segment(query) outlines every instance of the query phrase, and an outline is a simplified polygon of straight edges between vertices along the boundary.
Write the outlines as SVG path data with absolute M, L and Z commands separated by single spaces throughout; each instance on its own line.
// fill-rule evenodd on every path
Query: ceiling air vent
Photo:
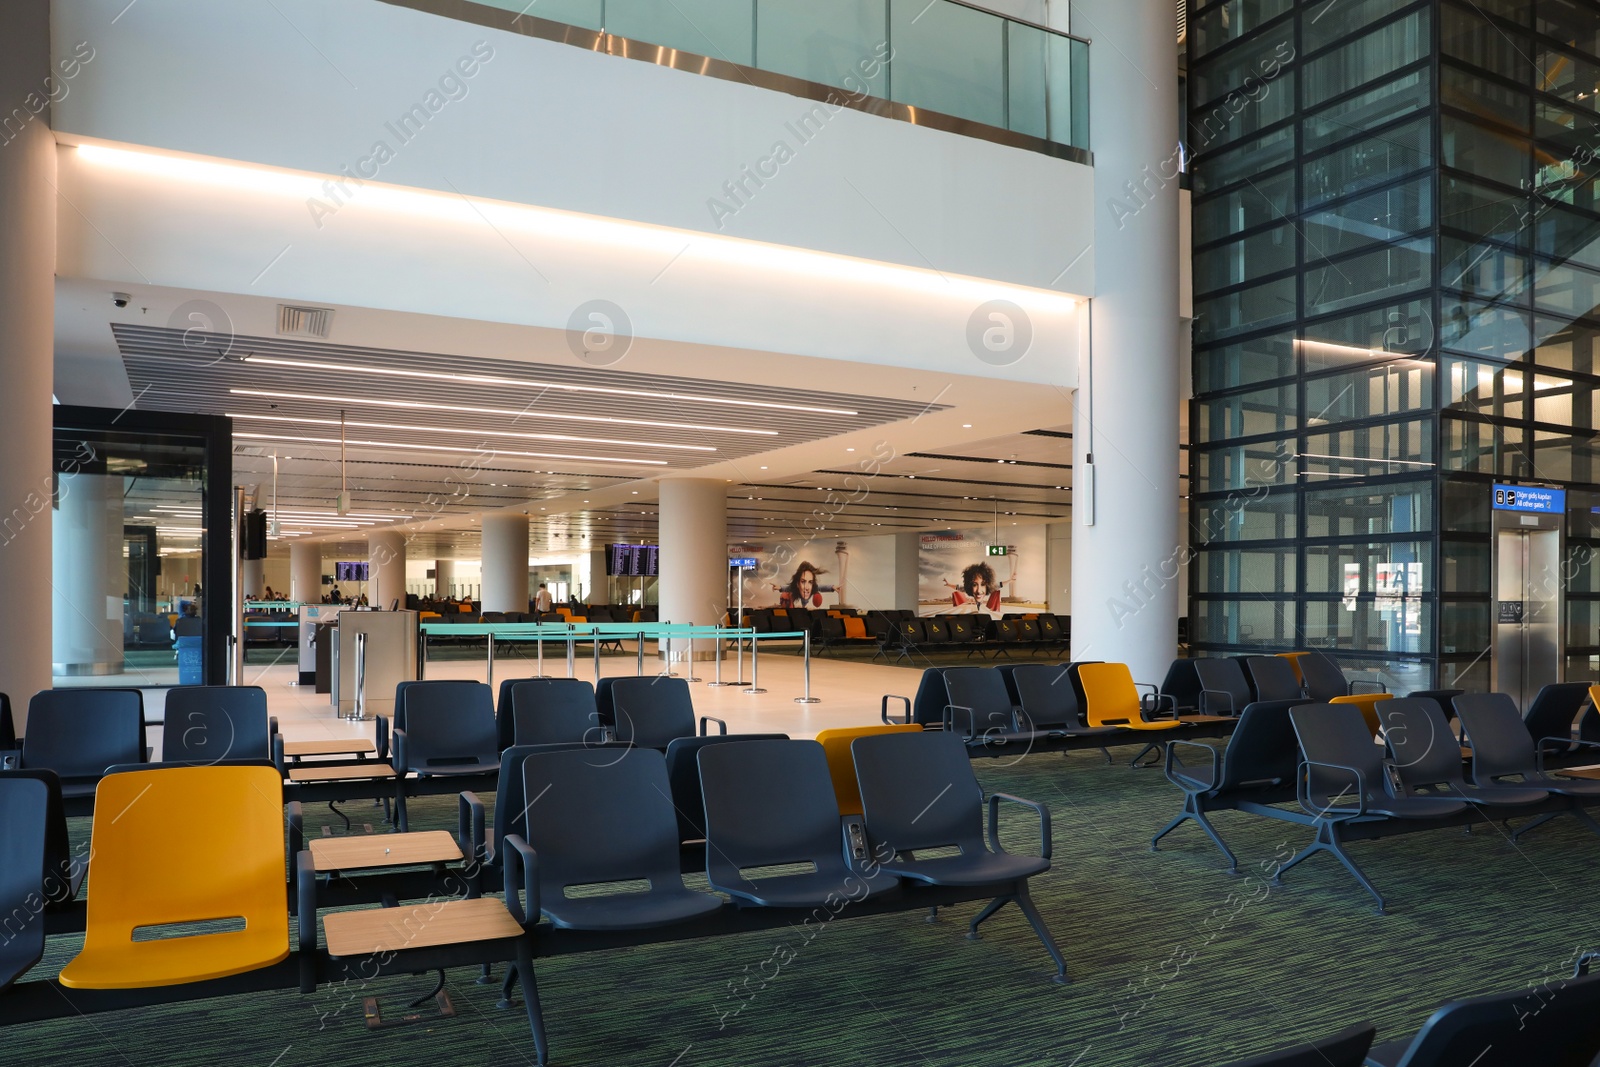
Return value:
M 328 336 L 333 314 L 333 309 L 284 305 L 278 305 L 277 333 L 281 335 L 315 337 L 323 340 Z

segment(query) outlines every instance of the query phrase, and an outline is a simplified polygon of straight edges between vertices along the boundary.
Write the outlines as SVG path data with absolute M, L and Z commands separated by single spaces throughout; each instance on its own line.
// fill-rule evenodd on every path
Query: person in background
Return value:
M 549 613 L 553 607 L 553 598 L 545 583 L 539 583 L 535 600 L 535 612 L 541 615 Z

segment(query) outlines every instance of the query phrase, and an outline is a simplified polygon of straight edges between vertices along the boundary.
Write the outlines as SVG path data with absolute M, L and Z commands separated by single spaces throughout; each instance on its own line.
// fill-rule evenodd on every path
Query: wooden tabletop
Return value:
M 339 755 L 343 754 L 362 755 L 375 752 L 376 748 L 372 741 L 362 738 L 284 741 L 284 756 L 293 757 L 316 755 Z
M 1600 780 L 1600 767 L 1572 767 L 1570 768 L 1558 769 L 1554 772 L 1559 776 L 1578 779 Z
M 451 834 L 445 831 L 424 831 L 410 833 L 380 834 L 312 839 L 308 845 L 316 872 L 322 872 L 451 862 L 463 859 L 461 851 Z
M 476 899 L 454 900 L 409 907 L 377 908 L 324 914 L 323 919 L 327 952 L 332 957 L 341 958 L 465 943 L 518 937 L 523 935 L 523 929 L 512 917 L 502 900 L 486 897 Z
M 288 768 L 288 775 L 291 782 L 302 783 L 351 780 L 390 779 L 395 778 L 395 771 L 389 764 L 368 762 L 360 765 L 305 765 Z

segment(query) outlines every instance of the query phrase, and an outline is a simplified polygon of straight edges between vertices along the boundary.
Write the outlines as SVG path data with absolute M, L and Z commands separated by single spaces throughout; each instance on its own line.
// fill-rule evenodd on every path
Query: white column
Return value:
M 1060 615 L 1070 614 L 1072 579 L 1071 567 L 1072 551 L 1072 523 L 1068 521 L 1047 524 L 1047 603 L 1051 612 Z
M 919 573 L 920 551 L 920 535 L 916 533 L 901 533 L 894 535 L 894 571 L 895 577 L 893 609 L 917 612 L 919 605 L 920 577 Z
M 512 612 L 528 612 L 529 592 L 529 519 L 524 513 L 486 513 L 482 519 L 482 556 L 481 603 L 483 611 Z
M 11 695 L 19 734 L 23 732 L 28 699 L 36 691 L 51 687 L 52 421 L 54 272 L 56 244 L 56 146 L 45 111 L 23 123 L 19 134 L 12 124 L 0 136 L 0 214 L 0 333 L 0 427 L 4 427 L 4 462 L 0 464 L 0 583 L 9 603 L 26 607 L 0 613 L 0 690 Z M 7 109 L 35 100 L 50 76 L 50 5 L 47 0 L 18 0 L 6 6 L 5 31 L 0 34 L 0 99 Z
M 398 532 L 378 530 L 368 533 L 369 559 L 369 581 L 367 587 L 368 604 L 374 608 L 387 610 L 392 600 L 398 599 L 403 607 L 405 599 L 405 579 L 406 545 L 404 536 Z
M 1090 80 L 1091 142 L 1095 158 L 1095 296 L 1091 303 L 1092 347 L 1082 362 L 1075 400 L 1072 573 L 1073 657 L 1128 662 L 1137 680 L 1159 682 L 1176 651 L 1177 568 L 1184 548 L 1178 532 L 1178 388 L 1179 370 L 1177 114 L 1174 7 L 1168 0 L 1079 0 L 1072 6 L 1073 30 L 1094 40 Z
M 584 598 L 590 604 L 628 603 L 631 590 L 639 586 L 638 579 L 626 579 L 616 584 L 621 587 L 614 598 L 611 593 L 611 584 L 606 573 L 606 549 L 591 549 L 586 555 L 587 575 L 580 578 L 575 568 L 574 583 L 582 581 L 584 585 Z M 580 564 L 586 561 L 580 557 Z
M 242 569 L 242 578 L 247 599 L 258 599 L 264 595 L 265 589 L 265 559 L 247 559 L 241 561 Z
M 324 594 L 321 584 L 322 561 L 320 544 L 312 542 L 292 542 L 290 548 L 290 586 L 289 595 L 292 601 L 317 604 Z
M 62 474 L 59 479 L 59 508 L 53 528 L 52 583 L 52 670 L 58 676 L 110 675 L 123 673 L 122 620 L 126 580 L 122 557 L 123 495 L 122 478 L 98 473 Z
M 436 559 L 435 564 L 435 597 L 441 599 L 449 596 L 451 592 L 450 587 L 454 579 L 455 571 L 453 559 Z
M 720 479 L 682 479 L 663 479 L 660 484 L 660 547 L 659 618 L 663 623 L 711 625 L 719 622 L 727 608 L 727 483 Z M 684 658 L 688 653 L 687 640 L 671 648 L 669 657 Z M 697 650 L 710 654 L 715 642 L 697 642 Z

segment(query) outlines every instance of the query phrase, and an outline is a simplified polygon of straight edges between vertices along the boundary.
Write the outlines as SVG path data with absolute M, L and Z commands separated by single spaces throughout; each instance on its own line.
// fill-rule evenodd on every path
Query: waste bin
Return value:
M 178 684 L 183 686 L 203 684 L 203 636 L 178 636 L 176 641 L 178 672 Z

